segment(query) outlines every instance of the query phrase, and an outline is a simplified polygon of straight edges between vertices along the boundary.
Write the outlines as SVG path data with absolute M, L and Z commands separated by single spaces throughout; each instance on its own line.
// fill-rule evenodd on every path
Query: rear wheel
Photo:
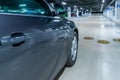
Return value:
M 68 55 L 67 65 L 68 67 L 72 67 L 75 63 L 77 58 L 78 48 L 78 38 L 76 33 L 74 33 L 74 38 L 73 38 L 70 50 L 70 53 Z

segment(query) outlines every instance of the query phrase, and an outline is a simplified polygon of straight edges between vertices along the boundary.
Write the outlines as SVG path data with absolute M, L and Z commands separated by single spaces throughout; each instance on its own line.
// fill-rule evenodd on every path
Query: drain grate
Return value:
M 120 42 L 120 38 L 117 38 L 113 39 L 113 41 L 118 42 Z
M 103 44 L 109 44 L 110 42 L 106 40 L 98 40 L 98 43 Z
M 89 40 L 93 40 L 95 38 L 91 37 L 84 37 L 84 39 Z

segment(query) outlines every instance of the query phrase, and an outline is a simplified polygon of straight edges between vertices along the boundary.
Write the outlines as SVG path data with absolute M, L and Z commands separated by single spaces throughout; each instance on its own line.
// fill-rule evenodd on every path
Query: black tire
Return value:
M 78 38 L 76 32 L 74 32 L 74 37 L 71 44 L 71 48 L 69 50 L 68 57 L 66 65 L 68 67 L 72 67 L 75 63 L 77 58 L 78 50 Z M 77 51 L 74 51 L 75 50 Z

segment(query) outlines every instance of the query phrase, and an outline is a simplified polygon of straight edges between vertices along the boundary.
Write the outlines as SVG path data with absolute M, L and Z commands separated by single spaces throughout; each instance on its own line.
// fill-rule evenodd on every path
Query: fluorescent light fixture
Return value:
M 62 2 L 63 6 L 64 5 L 68 4 L 66 2 Z
M 100 6 L 103 7 L 105 5 L 103 4 Z
M 103 10 L 104 4 L 102 4 L 101 7 L 101 12 Z
M 78 6 L 73 6 L 76 7 Z
M 26 4 L 20 4 L 19 7 L 26 7 L 28 5 Z
M 84 8 L 80 7 L 81 10 Z
M 105 3 L 105 0 L 102 0 L 103 3 Z

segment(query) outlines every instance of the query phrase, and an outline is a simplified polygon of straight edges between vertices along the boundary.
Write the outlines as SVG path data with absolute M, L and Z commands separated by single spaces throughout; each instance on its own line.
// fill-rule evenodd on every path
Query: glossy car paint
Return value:
M 57 16 L 58 17 L 52 16 L 44 16 L 28 15 L 7 13 L 0 13 L 0 80 L 53 80 L 58 72 L 60 71 L 65 64 L 67 60 L 68 54 L 70 50 L 71 43 L 74 35 L 73 34 L 74 30 L 78 30 L 77 29 L 73 23 L 61 17 Z

